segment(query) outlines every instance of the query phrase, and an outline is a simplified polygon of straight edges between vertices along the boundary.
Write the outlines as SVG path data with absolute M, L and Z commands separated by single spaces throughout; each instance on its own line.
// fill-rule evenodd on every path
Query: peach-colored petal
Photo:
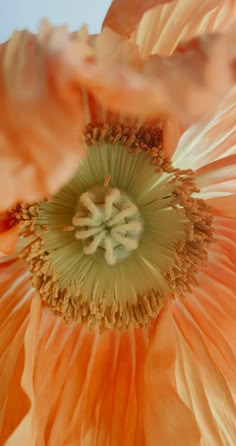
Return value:
M 230 192 L 232 188 L 236 193 L 236 154 L 214 161 L 196 170 L 196 183 L 203 193 L 207 191 L 211 191 L 216 192 L 219 184 L 220 189 Z M 228 184 L 232 181 L 232 186 L 228 188 Z
M 101 334 L 90 332 L 78 326 L 68 327 L 47 311 L 39 309 L 37 302 L 33 301 L 31 312 L 31 318 L 28 329 L 31 334 L 31 342 L 37 347 L 26 347 L 26 355 L 31 351 L 34 358 L 29 369 L 28 384 L 23 382 L 25 391 L 30 397 L 33 406 L 31 422 L 37 426 L 37 444 L 51 446 L 77 445 L 100 446 L 107 444 L 114 446 L 152 446 L 157 431 L 164 444 L 169 445 L 173 438 L 183 439 L 183 425 L 187 430 L 185 438 L 189 439 L 189 445 L 199 444 L 199 433 L 191 414 L 176 394 L 172 381 L 175 356 L 175 342 L 170 310 L 164 311 L 154 331 L 136 330 L 121 334 L 115 333 Z M 40 330 L 34 330 L 39 312 L 41 316 Z M 11 439 L 19 438 L 21 425 L 18 430 L 12 435 Z M 172 426 L 172 430 L 166 432 L 166 423 Z M 155 420 L 155 425 L 150 426 L 150 420 Z M 33 377 L 33 390 L 31 390 L 32 375 Z M 10 443 L 6 446 L 13 446 L 14 442 Z
M 207 199 L 206 202 L 212 209 L 213 214 L 219 216 L 231 218 L 236 218 L 236 193 L 234 194 L 218 197 Z
M 194 417 L 179 397 L 174 387 L 174 365 L 176 353 L 175 333 L 173 324 L 173 320 L 170 308 L 165 308 L 161 313 L 157 322 L 156 331 L 147 355 L 145 367 L 145 385 L 144 389 L 145 395 L 145 413 L 144 417 L 146 438 L 148 446 L 156 445 L 157 439 L 160 445 L 171 446 L 174 444 L 180 445 L 184 444 L 189 445 L 200 445 L 200 434 Z
M 172 53 L 181 40 L 189 40 L 201 34 L 224 31 L 235 18 L 236 10 L 236 4 L 235 0 L 209 0 L 207 1 L 197 0 L 190 2 L 187 0 L 177 0 L 171 3 L 158 6 L 156 8 L 146 12 L 139 24 L 137 29 L 132 36 L 132 41 L 140 45 L 140 50 L 143 55 L 155 54 L 164 55 L 168 55 Z
M 16 247 L 18 239 L 19 233 L 19 227 L 15 226 L 11 228 L 9 224 L 9 219 L 7 213 L 0 213 L 0 257 L 9 256 L 13 254 L 14 254 Z
M 202 270 L 198 277 L 199 285 L 194 291 L 194 295 L 174 304 L 174 317 L 177 325 L 178 349 L 176 367 L 176 379 L 177 389 L 181 397 L 195 415 L 202 434 L 202 442 L 203 446 L 214 444 L 221 446 L 228 444 L 234 446 L 236 435 L 236 424 L 235 420 L 236 402 L 236 339 L 235 335 L 236 329 L 235 283 L 236 271 L 236 235 L 235 220 L 215 216 L 214 223 L 216 243 L 212 244 L 210 249 L 208 266 Z
M 217 212 L 216 210 L 214 219 L 215 237 L 218 243 L 213 244 L 211 249 L 215 257 L 220 255 L 219 259 L 221 258 L 224 265 L 230 262 L 232 263 L 235 269 L 236 257 L 236 229 L 235 222 L 234 218 L 230 218 L 226 216 L 217 216 Z M 233 281 L 231 285 L 235 288 L 235 281 Z M 219 246 L 222 252 L 219 255 Z
M 1 106 L 0 141 L 1 154 L 0 159 L 1 192 L 0 199 L 0 208 L 4 209 L 17 200 L 36 200 L 54 191 L 71 176 L 81 155 L 82 148 L 79 139 L 79 130 L 83 123 L 80 94 L 74 88 L 71 78 L 77 62 L 86 56 L 79 41 L 70 40 L 69 36 L 65 28 L 53 28 L 43 21 L 38 36 L 25 31 L 15 31 L 9 41 L 0 46 L 0 84 Z
M 37 426 L 37 445 L 57 446 L 72 445 L 104 446 L 105 443 L 113 446 L 145 446 L 143 420 L 143 366 L 148 344 L 148 334 L 144 331 L 132 331 L 121 334 L 117 333 L 106 333 L 102 334 L 91 332 L 77 325 L 73 327 L 66 327 L 63 321 L 55 317 L 47 310 L 40 310 L 35 299 L 32 304 L 29 326 L 27 333 L 31 333 L 31 342 L 34 346 L 26 345 L 26 355 L 29 373 L 22 382 L 26 392 L 30 397 L 32 405 L 31 416 L 31 422 Z M 35 330 L 38 318 L 36 314 L 40 315 L 40 328 Z M 29 355 L 33 354 L 33 362 L 29 367 Z M 17 432 L 11 438 L 19 438 L 14 436 Z
M 145 12 L 159 4 L 168 3 L 174 0 L 129 0 L 127 3 L 127 0 L 113 0 L 111 5 L 107 13 L 103 23 L 103 27 L 108 27 L 117 32 L 125 36 L 129 36 L 135 28 Z
M 4 445 L 6 440 L 21 422 L 25 415 L 29 409 L 29 401 L 22 389 L 21 382 L 25 359 L 24 350 L 24 336 L 26 332 L 31 293 L 30 286 L 27 273 L 24 266 L 20 261 L 15 259 L 11 260 L 3 260 L 0 265 L 0 373 L 1 377 L 0 398 L 0 444 Z
M 235 126 L 236 116 L 236 87 L 233 87 L 214 114 L 214 116 L 207 122 L 201 122 L 191 127 L 182 135 L 175 153 L 173 159 L 174 164 L 178 167 L 183 168 L 183 166 L 195 170 L 218 159 L 228 156 L 235 153 L 236 130 Z
M 223 374 L 218 370 L 194 324 L 182 317 L 178 319 L 179 331 L 177 331 L 178 341 L 178 350 L 176 364 L 176 385 L 180 396 L 195 416 L 202 434 L 201 446 L 205 446 L 214 445 L 223 446 L 227 445 L 234 446 L 236 430 L 235 421 L 235 403 L 233 399 L 233 394 L 235 391 L 235 385 L 230 388 Z
M 229 91 L 233 84 L 233 74 L 231 65 L 233 58 L 231 51 L 231 43 L 229 44 L 227 40 L 227 36 L 222 35 L 212 34 L 213 35 L 203 36 L 188 42 L 182 42 L 178 49 L 172 56 L 165 58 L 161 58 L 158 56 L 152 56 L 146 64 L 146 73 L 148 71 L 166 86 L 169 90 L 169 97 L 172 102 L 172 109 L 179 117 L 182 122 L 188 123 L 206 116 L 209 120 L 209 115 L 214 113 L 220 102 Z M 221 60 L 221 66 L 219 66 L 219 60 Z
M 232 60 L 231 47 L 227 40 L 226 36 L 212 35 L 202 37 L 182 45 L 178 52 L 169 58 L 161 58 L 157 56 L 153 56 L 146 61 L 140 60 L 128 67 L 120 64 L 106 65 L 85 64 L 81 65 L 78 71 L 78 78 L 83 85 L 104 107 L 116 112 L 132 114 L 141 118 L 150 117 L 163 118 L 172 115 L 178 116 L 182 123 L 187 124 L 204 116 L 208 118 L 215 110 L 219 103 L 229 90 L 233 82 L 233 78 L 231 64 Z
M 31 293 L 34 294 L 29 316 L 29 323 L 25 332 L 24 341 L 24 347 L 25 355 L 24 366 L 21 381 L 21 385 L 31 404 L 29 409 L 24 417 L 9 437 L 4 446 L 15 446 L 16 444 L 40 446 L 44 443 L 42 438 L 38 442 L 37 434 L 38 436 L 37 427 L 37 419 L 35 415 L 35 409 L 33 387 L 34 363 L 34 359 L 37 348 L 37 337 L 39 328 L 39 324 L 41 312 L 41 302 L 39 297 L 35 293 Z

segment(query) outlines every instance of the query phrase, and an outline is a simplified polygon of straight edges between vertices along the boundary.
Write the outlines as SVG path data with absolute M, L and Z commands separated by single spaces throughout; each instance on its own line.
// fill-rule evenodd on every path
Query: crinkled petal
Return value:
M 168 55 L 172 53 L 181 40 L 189 40 L 201 34 L 224 31 L 235 18 L 236 10 L 236 4 L 235 0 L 210 0 L 206 1 L 198 0 L 191 1 L 187 0 L 177 0 L 171 3 L 158 6 L 156 8 L 146 12 L 139 24 L 137 29 L 132 36 L 132 41 L 138 44 L 143 55 L 155 54 Z
M 15 259 L 9 260 L 6 259 L 1 262 L 0 267 L 0 373 L 1 377 L 0 398 L 0 441 L 1 445 L 5 445 L 7 438 L 18 428 L 29 409 L 29 400 L 22 388 L 21 381 L 25 363 L 24 336 L 27 328 L 28 316 L 30 305 L 30 300 L 32 293 L 27 272 L 21 261 Z
M 184 317 L 182 313 L 178 319 L 179 329 L 177 333 L 178 341 L 178 350 L 176 364 L 176 385 L 180 396 L 195 416 L 202 433 L 202 437 L 201 446 L 215 445 L 220 446 L 234 446 L 236 430 L 235 421 L 235 403 L 233 399 L 233 394 L 235 391 L 235 386 L 229 387 L 223 374 L 219 371 L 211 357 L 194 323 L 190 321 L 187 315 Z
M 29 322 L 26 329 L 24 339 L 24 346 L 25 358 L 23 371 L 21 381 L 21 385 L 31 404 L 27 412 L 24 417 L 16 428 L 12 433 L 4 446 L 14 446 L 17 444 L 32 445 L 34 446 L 44 444 L 43 437 L 38 440 L 37 419 L 35 415 L 35 408 L 33 387 L 34 365 L 34 359 L 37 348 L 37 338 L 41 313 L 41 302 L 39 297 L 35 293 L 31 293 L 34 295 L 32 301 L 29 314 Z
M 200 435 L 195 418 L 179 397 L 174 386 L 174 366 L 176 354 L 176 345 L 174 325 L 171 310 L 167 307 L 162 311 L 157 323 L 154 336 L 146 358 L 145 369 L 145 385 L 144 389 L 145 395 L 145 412 L 144 416 L 145 432 L 148 446 L 152 446 L 157 444 L 168 446 L 185 444 L 191 446 L 196 445 L 200 445 Z
M 32 406 L 30 415 L 33 426 L 37 426 L 37 444 L 51 446 L 77 445 L 100 446 L 107 444 L 114 446 L 144 446 L 143 405 L 143 366 L 148 346 L 148 334 L 144 331 L 132 331 L 121 334 L 112 332 L 101 334 L 89 331 L 77 325 L 73 327 L 67 327 L 61 319 L 55 317 L 47 310 L 39 309 L 37 300 L 33 300 L 25 347 L 26 349 L 28 374 L 23 381 L 25 390 L 31 400 Z M 36 329 L 38 322 L 37 314 L 40 318 L 40 327 Z M 34 348 L 29 344 L 30 338 Z
M 235 293 L 236 283 L 235 279 L 236 275 L 236 235 L 235 220 L 216 216 L 214 220 L 215 237 L 216 241 L 210 248 L 208 266 L 202 270 L 198 277 L 199 285 L 194 291 L 194 295 L 179 302 L 174 305 L 174 316 L 177 326 L 178 350 L 176 364 L 176 383 L 179 394 L 194 414 L 202 434 L 202 444 L 206 446 L 213 444 L 234 446 L 236 435 L 236 423 L 235 419 L 236 403 L 236 339 L 235 335 L 236 329 L 236 307 Z
M 0 46 L 0 84 L 1 106 L 0 141 L 0 169 L 1 183 L 0 208 L 5 209 L 18 200 L 24 200 L 31 201 L 36 200 L 54 191 L 71 176 L 82 154 L 82 145 L 79 139 L 79 131 L 83 122 L 80 93 L 74 87 L 71 79 L 77 62 L 87 55 L 80 49 L 83 45 L 70 39 L 65 27 L 53 28 L 48 23 L 42 22 L 38 36 L 25 31 L 15 31 L 10 40 Z
M 52 446 L 76 445 L 101 446 L 108 444 L 115 446 L 152 446 L 157 434 L 168 446 L 174 438 L 183 439 L 183 428 L 187 430 L 185 436 L 189 441 L 189 445 L 199 444 L 199 432 L 191 413 L 179 398 L 174 389 L 173 376 L 173 366 L 175 358 L 175 342 L 170 310 L 163 313 L 154 330 L 134 330 L 121 334 L 112 332 L 101 334 L 88 331 L 80 326 L 66 327 L 63 322 L 46 310 L 40 310 L 37 299 L 32 302 L 31 314 L 25 344 L 28 368 L 27 380 L 23 378 L 24 389 L 31 399 L 32 406 L 24 421 L 31 420 L 31 436 L 35 431 L 32 426 L 37 426 L 37 444 L 45 444 Z M 12 441 L 20 434 L 20 427 L 11 437 Z M 174 416 L 169 417 L 174 405 L 175 411 Z M 171 425 L 171 430 L 166 430 L 166 424 Z M 150 431 L 150 419 L 156 422 L 152 425 Z M 40 318 L 40 327 L 38 328 L 38 318 Z
M 107 13 L 103 23 L 103 27 L 108 27 L 120 34 L 125 36 L 129 36 L 136 27 L 141 19 L 144 13 L 155 6 L 173 1 L 174 0 L 129 0 L 127 3 L 127 0 L 113 0 L 111 5 Z

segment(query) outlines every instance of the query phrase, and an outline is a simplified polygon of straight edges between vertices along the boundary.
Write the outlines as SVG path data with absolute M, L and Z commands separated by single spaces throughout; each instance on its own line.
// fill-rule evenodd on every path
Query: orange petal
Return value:
M 5 445 L 5 441 L 11 434 L 21 423 L 25 415 L 29 409 L 29 401 L 21 386 L 21 380 L 24 367 L 25 356 L 24 355 L 24 337 L 27 326 L 27 322 L 31 296 L 30 285 L 24 265 L 18 260 L 2 261 L 0 265 L 0 366 L 1 383 L 0 394 L 0 443 Z M 20 444 L 28 444 L 24 442 Z
M 159 4 L 168 3 L 173 0 L 129 0 L 127 3 L 127 0 L 113 0 L 111 5 L 107 13 L 103 23 L 103 27 L 107 26 L 113 30 L 125 36 L 129 36 L 135 28 L 145 12 L 150 9 Z
M 65 28 L 53 28 L 43 21 L 38 35 L 34 35 L 26 31 L 16 31 L 8 41 L 0 46 L 0 85 L 1 107 L 0 140 L 1 153 L 0 160 L 1 191 L 0 200 L 2 209 L 6 208 L 16 201 L 21 200 L 34 201 L 54 191 L 71 176 L 81 156 L 82 146 L 79 140 L 79 130 L 83 123 L 81 99 L 79 92 L 75 90 L 71 79 L 76 62 L 87 55 L 82 51 L 80 52 L 81 45 L 79 41 L 75 43 L 69 36 Z
M 132 41 L 140 46 L 140 50 L 143 55 L 155 54 L 164 55 L 170 55 L 178 45 L 181 40 L 189 40 L 201 34 L 225 31 L 226 27 L 231 23 L 235 17 L 236 11 L 236 5 L 235 1 L 210 0 L 207 1 L 197 0 L 190 2 L 187 0 L 177 0 L 168 4 L 161 5 L 145 13 L 132 37 Z
M 152 445 L 156 444 L 157 438 L 160 445 L 170 446 L 174 444 L 180 445 L 185 444 L 193 446 L 200 444 L 200 436 L 198 428 L 194 418 L 189 410 L 181 400 L 178 395 L 174 387 L 174 366 L 176 354 L 176 350 L 175 333 L 171 309 L 166 307 L 161 313 L 158 318 L 155 330 L 145 363 L 145 382 L 144 386 L 145 396 L 145 411 L 144 418 L 146 439 L 147 445 Z

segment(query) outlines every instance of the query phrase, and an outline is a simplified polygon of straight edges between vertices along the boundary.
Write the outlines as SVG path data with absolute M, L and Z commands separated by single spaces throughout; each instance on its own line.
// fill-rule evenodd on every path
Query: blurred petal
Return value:
M 161 58 L 157 56 L 152 56 L 146 61 L 138 60 L 137 55 L 131 63 L 127 60 L 127 66 L 115 63 L 111 66 L 87 64 L 79 67 L 78 78 L 83 85 L 104 107 L 116 112 L 131 114 L 144 118 L 154 117 L 160 119 L 170 116 L 177 116 L 184 125 L 188 125 L 195 120 L 204 117 L 209 119 L 209 115 L 213 113 L 221 100 L 228 92 L 233 82 L 231 62 L 232 62 L 231 45 L 225 36 L 209 35 L 181 45 L 178 52 L 168 58 Z M 113 51 L 118 51 L 116 46 Z M 129 52 L 133 57 L 134 53 Z
M 138 23 L 141 19 L 144 13 L 148 10 L 159 4 L 168 3 L 174 0 L 129 0 L 129 2 L 126 0 L 113 0 L 111 5 L 107 13 L 103 23 L 103 27 L 108 27 L 117 32 L 125 36 L 129 36 L 136 27 Z
M 1 106 L 0 141 L 0 172 L 2 185 L 0 197 L 2 210 L 18 200 L 36 200 L 54 191 L 71 176 L 81 155 L 81 144 L 79 140 L 79 129 L 83 124 L 80 95 L 75 90 L 71 80 L 77 60 L 85 56 L 79 52 L 80 44 L 69 40 L 68 33 L 63 27 L 52 29 L 48 23 L 43 22 L 38 35 L 34 35 L 26 31 L 16 31 L 8 41 L 0 46 L 0 66 L 1 70 L 0 81 Z M 77 59 L 74 56 L 75 45 L 77 45 Z
M 0 257 L 9 256 L 13 254 L 14 254 L 16 247 L 18 239 L 19 233 L 19 228 L 18 226 L 10 227 L 7 213 L 0 213 Z
M 201 34 L 224 31 L 229 24 L 234 20 L 236 12 L 236 4 L 235 0 L 209 0 L 207 1 L 197 0 L 190 2 L 187 0 L 177 0 L 171 3 L 158 6 L 156 8 L 146 12 L 139 24 L 137 29 L 132 36 L 132 41 L 140 45 L 142 54 L 147 55 L 151 54 L 168 55 L 172 53 L 181 40 L 189 40 Z
M 179 397 L 174 387 L 174 365 L 176 353 L 176 346 L 175 333 L 172 316 L 170 308 L 166 307 L 161 313 L 157 321 L 156 328 L 148 353 L 145 366 L 145 386 L 144 390 L 145 394 L 145 432 L 148 446 L 152 446 L 158 441 L 160 445 L 171 446 L 174 444 L 200 445 L 200 434 L 196 423 L 194 417 Z
M 24 265 L 18 260 L 14 260 L 2 261 L 0 265 L 0 366 L 1 383 L 0 392 L 0 443 L 3 445 L 8 437 L 17 427 L 22 421 L 29 408 L 29 401 L 21 386 L 21 381 L 25 358 L 24 349 L 24 337 L 27 327 L 28 315 L 30 304 L 31 290 L 27 272 Z
M 172 103 L 171 110 L 177 114 L 183 123 L 188 124 L 201 118 L 207 118 L 214 113 L 220 102 L 229 91 L 233 84 L 232 60 L 233 60 L 231 45 L 227 39 L 227 35 L 221 35 L 213 34 L 200 37 L 188 42 L 183 42 L 179 45 L 178 49 L 172 56 L 164 58 L 157 56 L 152 56 L 146 64 L 146 71 L 163 83 L 167 91 L 167 85 L 169 90 L 169 99 Z

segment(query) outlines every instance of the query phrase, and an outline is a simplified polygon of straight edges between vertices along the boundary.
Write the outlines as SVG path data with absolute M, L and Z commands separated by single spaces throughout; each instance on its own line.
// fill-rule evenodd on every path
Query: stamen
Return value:
M 9 211 L 12 226 L 19 223 L 26 243 L 20 255 L 30 267 L 32 284 L 38 291 L 43 301 L 55 314 L 64 318 L 67 323 L 78 322 L 87 325 L 90 329 L 109 330 L 123 330 L 131 327 L 147 327 L 157 315 L 167 299 L 185 297 L 196 285 L 198 268 L 207 265 L 207 247 L 213 240 L 211 215 L 204 201 L 193 197 L 197 192 L 194 173 L 190 170 L 175 169 L 166 154 L 162 141 L 162 129 L 157 127 L 145 127 L 137 128 L 117 123 L 110 126 L 106 124 L 88 125 L 85 130 L 85 140 L 88 146 L 87 157 L 80 165 L 77 173 L 70 183 L 49 200 L 35 205 L 18 204 Z

